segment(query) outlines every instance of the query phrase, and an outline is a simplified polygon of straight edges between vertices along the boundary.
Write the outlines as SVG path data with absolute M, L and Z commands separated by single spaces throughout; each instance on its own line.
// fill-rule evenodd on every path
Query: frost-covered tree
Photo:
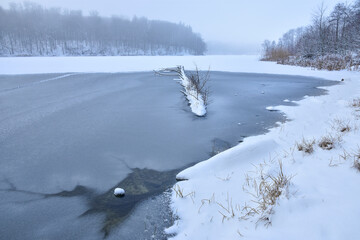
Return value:
M 360 0 L 356 0 L 353 4 L 340 3 L 336 4 L 333 10 L 327 14 L 326 8 L 322 3 L 313 14 L 313 20 L 312 24 L 306 27 L 291 30 L 286 33 L 278 40 L 276 44 L 270 44 L 268 40 L 263 46 L 263 60 L 277 61 L 281 63 L 309 66 L 313 66 L 319 68 L 335 69 L 348 68 L 359 65 L 360 57 Z
M 191 54 L 202 55 L 206 50 L 206 46 L 200 35 L 193 32 L 190 26 L 162 21 L 150 20 L 145 18 L 133 17 L 131 20 L 114 16 L 109 18 L 100 17 L 96 11 L 91 12 L 87 17 L 81 11 L 63 10 L 59 8 L 55 8 L 47 9 L 38 4 L 26 2 L 22 4 L 11 3 L 8 9 L 0 8 L 0 55 L 4 56 L 29 55 L 168 55 Z

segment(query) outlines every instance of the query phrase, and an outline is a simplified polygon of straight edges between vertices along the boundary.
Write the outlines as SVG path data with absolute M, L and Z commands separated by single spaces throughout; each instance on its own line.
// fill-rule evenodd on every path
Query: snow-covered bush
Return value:
M 281 64 L 302 66 L 307 67 L 311 67 L 316 69 L 337 70 L 346 69 L 356 71 L 360 70 L 360 53 L 359 49 L 360 29 L 360 1 L 358 0 L 352 4 L 346 3 L 337 3 L 327 17 L 325 4 L 321 4 L 313 13 L 313 21 L 309 26 L 288 30 L 277 42 L 273 41 L 265 40 L 263 44 L 263 60 L 271 61 L 275 61 Z
M 331 71 L 336 71 L 344 69 L 351 70 L 359 70 L 360 61 L 360 57 L 355 55 L 349 54 L 345 55 L 335 54 L 328 54 L 330 55 L 319 56 L 315 56 L 311 55 L 307 56 L 291 56 L 285 59 L 277 60 L 278 64 L 290 65 L 308 67 L 321 70 L 323 69 Z

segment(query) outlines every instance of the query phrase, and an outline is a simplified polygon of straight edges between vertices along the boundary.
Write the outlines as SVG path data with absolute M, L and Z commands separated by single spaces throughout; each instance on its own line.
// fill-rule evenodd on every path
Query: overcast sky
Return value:
M 306 25 L 311 22 L 312 14 L 323 1 L 330 11 L 339 0 L 227 0 L 120 0 L 33 0 L 32 2 L 39 3 L 47 7 L 59 7 L 77 10 L 82 10 L 83 14 L 87 14 L 92 10 L 98 11 L 101 16 L 109 16 L 113 15 L 124 16 L 130 18 L 135 15 L 147 17 L 151 19 L 167 20 L 173 22 L 181 22 L 191 25 L 194 31 L 200 33 L 206 42 L 210 42 L 225 43 L 242 50 L 251 52 L 259 49 L 264 39 L 277 40 L 282 34 L 290 29 Z M 17 0 L 0 0 L 0 5 L 7 9 L 9 2 L 24 2 Z

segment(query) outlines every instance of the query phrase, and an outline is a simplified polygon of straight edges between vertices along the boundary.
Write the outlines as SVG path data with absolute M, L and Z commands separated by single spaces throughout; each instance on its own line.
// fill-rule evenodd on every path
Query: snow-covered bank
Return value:
M 360 193 L 358 186 L 360 179 L 360 171 L 355 167 L 360 165 L 359 129 L 360 119 L 360 73 L 342 71 L 338 72 L 314 71 L 305 68 L 277 65 L 270 63 L 252 61 L 252 66 L 238 68 L 262 72 L 284 74 L 292 74 L 321 77 L 329 79 L 345 79 L 344 83 L 327 88 L 330 94 L 318 97 L 308 97 L 298 102 L 299 106 L 276 106 L 276 110 L 283 111 L 291 121 L 279 125 L 266 134 L 247 138 L 239 145 L 179 173 L 178 179 L 189 179 L 178 183 L 174 186 L 172 207 L 179 219 L 174 226 L 166 230 L 170 234 L 174 234 L 174 239 L 347 239 L 354 239 L 358 236 L 357 219 L 360 214 L 358 200 Z
M 194 63 L 201 69 L 207 69 L 210 67 L 212 71 L 246 72 L 251 73 L 285 74 L 311 76 L 333 79 L 334 75 L 332 73 L 324 71 L 317 72 L 309 69 L 299 68 L 291 66 L 285 66 L 267 62 L 258 62 L 259 56 L 253 55 L 249 56 L 243 55 L 211 55 L 209 56 L 136 56 L 92 57 L 4 57 L 0 58 L 0 74 L 24 74 L 47 73 L 84 72 L 126 72 L 149 71 L 165 67 L 182 65 L 188 70 L 194 69 Z

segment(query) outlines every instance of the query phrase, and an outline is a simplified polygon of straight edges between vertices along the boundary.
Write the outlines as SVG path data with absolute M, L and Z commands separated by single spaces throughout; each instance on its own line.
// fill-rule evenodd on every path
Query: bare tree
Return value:
M 335 5 L 334 9 L 327 16 L 325 7 L 322 3 L 313 14 L 313 22 L 309 26 L 289 31 L 282 36 L 277 43 L 274 44 L 269 41 L 264 42 L 263 47 L 263 60 L 275 61 L 285 64 L 291 64 L 332 70 L 333 69 L 339 69 L 350 68 L 355 69 L 359 68 L 360 62 L 360 0 L 356 0 L 354 4 L 339 3 Z
M 317 42 L 319 46 L 320 47 L 318 47 L 321 54 L 324 54 L 325 50 L 326 39 L 327 23 L 326 19 L 327 20 L 325 15 L 327 7 L 323 4 L 325 3 L 323 1 L 320 6 L 319 5 L 317 9 L 313 14 L 313 24 L 315 28 L 315 30 L 318 35 L 318 39 L 319 39 Z

